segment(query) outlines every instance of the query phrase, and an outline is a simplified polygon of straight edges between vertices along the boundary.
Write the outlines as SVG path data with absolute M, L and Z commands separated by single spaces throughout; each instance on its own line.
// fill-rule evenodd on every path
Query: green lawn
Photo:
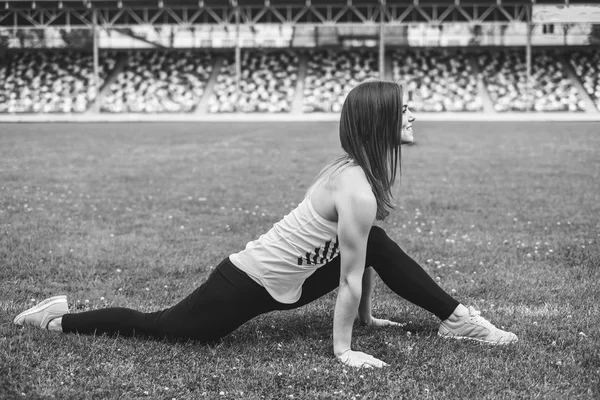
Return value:
M 336 123 L 0 124 L 0 399 L 14 398 L 287 399 L 339 399 L 600 398 L 600 129 L 597 123 L 418 123 L 414 126 L 417 145 L 403 148 L 402 179 L 396 191 L 397 208 L 382 226 L 444 287 L 465 304 L 477 306 L 493 323 L 515 332 L 521 339 L 515 346 L 499 347 L 444 340 L 436 336 L 438 321 L 431 314 L 397 297 L 378 280 L 374 300 L 375 315 L 405 323 L 404 328 L 354 328 L 354 347 L 392 364 L 384 370 L 353 370 L 336 361 L 332 353 L 332 320 L 335 292 L 301 310 L 264 315 L 248 323 L 217 345 L 57 334 L 11 324 L 15 315 L 38 301 L 56 294 L 68 294 L 72 312 L 107 306 L 122 306 L 151 311 L 172 305 L 200 284 L 220 260 L 269 228 L 302 199 L 303 193 L 321 167 L 339 153 Z

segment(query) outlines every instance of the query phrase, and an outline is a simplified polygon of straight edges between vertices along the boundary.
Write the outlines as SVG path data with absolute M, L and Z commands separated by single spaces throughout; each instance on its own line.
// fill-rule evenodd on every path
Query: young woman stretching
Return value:
M 340 139 L 344 154 L 324 168 L 311 186 L 302 202 L 265 234 L 247 244 L 245 249 L 224 259 L 201 286 L 173 307 L 158 312 L 144 313 L 124 308 L 108 308 L 69 314 L 66 296 L 53 297 L 18 315 L 13 323 L 69 333 L 122 335 L 129 336 L 136 334 L 172 339 L 190 339 L 208 342 L 222 338 L 249 320 L 261 314 L 276 310 L 289 310 L 303 306 L 338 288 L 333 321 L 333 353 L 344 364 L 355 367 L 381 367 L 387 364 L 373 356 L 351 349 L 352 328 L 357 313 L 362 324 L 378 326 L 395 325 L 391 321 L 374 318 L 371 314 L 372 279 L 374 270 L 388 287 L 401 297 L 435 314 L 442 321 L 437 334 L 446 337 L 475 340 L 495 344 L 505 344 L 518 341 L 514 334 L 496 328 L 471 307 L 465 307 L 440 288 L 419 265 L 400 249 L 381 227 L 373 226 L 374 221 L 385 219 L 391 208 L 392 190 L 400 160 L 400 145 L 413 141 L 412 123 L 415 119 L 407 107 L 401 86 L 390 82 L 376 81 L 360 84 L 349 93 L 342 109 L 340 124 Z

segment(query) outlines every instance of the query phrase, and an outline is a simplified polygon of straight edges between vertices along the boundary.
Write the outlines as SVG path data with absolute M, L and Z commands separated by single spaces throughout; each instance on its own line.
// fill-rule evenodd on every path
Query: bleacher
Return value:
M 379 77 L 377 55 L 374 51 L 364 50 L 310 50 L 308 53 L 307 72 L 304 84 L 302 112 L 339 112 L 349 91 L 359 83 L 369 79 L 375 79 Z
M 570 63 L 581 82 L 586 92 L 591 98 L 598 110 L 600 110 L 600 51 L 587 51 L 579 50 L 570 53 L 569 58 Z
M 295 49 L 263 50 L 242 50 L 240 92 L 237 92 L 235 64 L 232 52 L 139 50 L 100 52 L 100 87 L 95 86 L 92 53 L 82 51 L 52 51 L 6 52 L 0 63 L 0 113 L 82 113 L 96 106 L 101 112 L 120 113 L 288 113 L 339 112 L 348 92 L 361 81 L 379 78 L 378 52 L 368 49 Z M 467 53 L 455 50 L 403 48 L 389 51 L 387 65 L 391 67 L 389 78 L 404 84 L 411 97 L 411 107 L 418 112 L 479 112 L 483 110 L 483 97 L 488 95 L 496 112 L 550 111 L 575 112 L 585 111 L 590 99 L 600 111 L 600 51 L 578 49 L 560 52 L 536 49 L 533 54 L 531 90 L 527 89 L 525 51 L 512 49 L 482 48 Z M 218 73 L 212 74 L 218 59 L 222 61 Z M 196 109 L 203 98 L 206 109 Z M 299 73 L 301 66 L 304 70 L 301 83 Z M 294 98 L 300 101 L 294 110 Z M 574 72 L 566 71 L 569 63 Z M 99 89 L 107 83 L 98 97 Z
M 177 51 L 138 51 L 129 51 L 127 63 L 110 86 L 109 91 L 102 99 L 100 106 L 101 111 L 117 113 L 128 112 L 141 113 L 192 112 L 204 94 L 204 90 L 212 72 L 213 60 L 211 53 L 207 52 Z
M 411 106 L 414 111 L 440 112 L 445 111 L 453 112 L 474 111 L 481 111 L 483 106 L 481 96 L 478 91 L 477 80 L 467 58 L 462 52 L 456 51 L 430 49 L 420 50 L 406 49 L 394 51 L 391 56 L 392 60 L 392 66 L 393 80 L 404 84 L 411 96 Z
M 255 112 L 269 112 L 273 113 L 290 112 L 295 93 L 298 76 L 298 55 L 291 51 L 258 51 L 243 51 L 241 62 L 241 77 L 239 85 L 240 93 L 237 92 L 236 75 L 236 66 L 232 54 L 225 58 L 208 103 L 208 113 L 236 112 L 250 113 Z
M 36 51 L 8 53 L 4 56 L 0 65 L 0 113 L 78 113 L 85 112 L 97 96 L 99 87 L 96 87 L 92 54 L 88 52 L 72 51 Z M 115 52 L 105 52 L 101 60 L 99 67 L 100 88 L 117 61 Z
M 582 111 L 586 108 L 577 89 L 569 78 L 558 60 L 559 55 L 544 51 L 534 54 L 532 62 L 532 78 L 530 82 L 531 88 L 527 87 L 527 73 L 525 59 L 525 52 L 521 50 L 504 50 L 491 52 L 481 52 L 477 57 L 487 89 L 494 103 L 495 110 L 499 112 L 516 111 L 520 112 L 533 110 L 538 111 Z

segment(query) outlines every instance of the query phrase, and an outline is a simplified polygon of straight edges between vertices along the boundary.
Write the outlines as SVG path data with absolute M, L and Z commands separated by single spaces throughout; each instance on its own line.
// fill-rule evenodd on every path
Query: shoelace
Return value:
M 469 307 L 469 316 L 472 321 L 475 322 L 480 325 L 491 330 L 496 329 L 496 327 L 487 320 L 485 318 L 481 317 L 480 312 L 476 310 L 472 307 Z

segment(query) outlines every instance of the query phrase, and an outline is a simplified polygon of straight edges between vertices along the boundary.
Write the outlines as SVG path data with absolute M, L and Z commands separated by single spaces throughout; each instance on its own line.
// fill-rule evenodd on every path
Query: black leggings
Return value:
M 62 332 L 89 334 L 103 334 L 129 336 L 136 334 L 169 339 L 190 339 L 208 342 L 220 339 L 254 317 L 271 311 L 294 309 L 310 303 L 338 287 L 340 275 L 340 256 L 318 269 L 303 283 L 301 299 L 292 304 L 283 304 L 273 299 L 267 291 L 235 266 L 226 258 L 218 265 L 205 282 L 192 293 L 173 307 L 157 312 L 145 313 L 125 308 L 109 308 L 64 315 L 62 319 Z M 397 294 L 407 300 L 433 313 L 442 320 L 450 316 L 459 303 L 439 287 L 419 265 L 411 258 L 379 227 L 372 227 L 367 246 L 367 266 L 373 267 L 385 284 Z

